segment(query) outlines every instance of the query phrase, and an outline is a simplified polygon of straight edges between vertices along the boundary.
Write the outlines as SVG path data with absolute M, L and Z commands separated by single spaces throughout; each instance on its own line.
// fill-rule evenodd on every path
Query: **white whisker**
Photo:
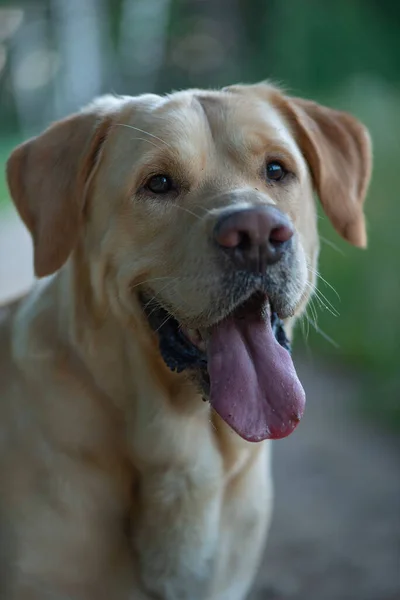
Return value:
M 179 209 L 192 215 L 198 219 L 201 220 L 201 216 L 199 215 L 187 208 L 175 203 L 176 204 L 171 204 L 171 206 L 175 206 L 174 207 Z
M 319 334 L 334 347 L 337 349 L 341 346 L 336 342 L 322 330 L 320 328 L 307 314 L 306 317 L 309 322 L 314 328 L 318 334 Z
M 167 147 L 172 148 L 172 146 L 166 142 L 166 141 L 159 137 L 147 131 L 134 126 L 122 123 L 117 123 L 118 126 L 124 127 L 135 130 L 139 132 L 147 135 L 153 138 L 158 140 L 167 146 Z M 136 138 L 139 139 L 143 139 L 141 138 Z
M 328 239 L 321 235 L 319 237 L 321 241 L 336 251 L 343 256 L 345 256 L 345 252 L 334 243 Z
M 317 288 L 315 288 L 315 294 L 316 296 L 319 300 L 322 306 L 327 310 L 334 316 L 336 317 L 340 316 L 340 314 L 337 310 L 321 291 Z
M 325 279 L 322 276 L 318 271 L 309 266 L 309 270 L 327 286 L 334 292 L 337 297 L 340 302 L 341 300 L 340 296 L 335 288 Z
M 163 277 L 158 277 L 149 279 L 142 281 L 139 282 L 131 286 L 130 287 L 131 290 L 135 289 L 137 287 L 151 283 L 155 281 L 163 280 L 168 279 L 173 279 L 170 277 L 167 276 Z
M 161 324 L 155 331 L 155 333 L 158 333 L 161 328 L 172 318 L 173 318 L 171 314 L 168 313 L 168 315 L 164 321 Z
M 138 137 L 134 137 L 136 138 L 130 138 L 133 140 L 138 140 L 146 142 L 152 145 L 158 149 L 162 151 L 162 147 L 161 149 L 160 146 L 151 140 L 144 138 Z
M 176 283 L 177 278 L 170 278 L 171 280 L 157 292 L 155 292 L 151 299 L 147 302 L 145 303 L 144 308 L 148 308 L 151 304 L 151 303 L 155 301 L 157 296 L 167 289 L 168 287 L 169 286 L 175 283 Z M 148 315 L 151 316 L 156 309 L 157 307 Z

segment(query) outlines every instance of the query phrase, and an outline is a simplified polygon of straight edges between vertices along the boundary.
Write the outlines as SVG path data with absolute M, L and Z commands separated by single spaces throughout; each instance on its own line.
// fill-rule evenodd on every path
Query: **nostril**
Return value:
M 239 242 L 236 247 L 240 250 L 245 251 L 249 250 L 252 245 L 252 240 L 250 234 L 246 231 L 240 231 L 238 232 L 239 236 Z
M 219 245 L 225 248 L 235 248 L 240 245 L 242 236 L 241 232 L 235 229 L 229 229 L 223 232 L 221 230 L 218 234 L 217 239 Z
M 219 232 L 217 236 L 218 244 L 222 247 L 226 249 L 238 249 L 244 251 L 248 250 L 252 244 L 252 239 L 250 234 L 248 231 L 237 228 L 233 228 L 226 231 Z
M 294 232 L 292 228 L 288 226 L 284 225 L 273 228 L 271 232 L 269 238 L 269 242 L 273 245 L 278 247 L 282 244 L 289 241 L 292 237 Z

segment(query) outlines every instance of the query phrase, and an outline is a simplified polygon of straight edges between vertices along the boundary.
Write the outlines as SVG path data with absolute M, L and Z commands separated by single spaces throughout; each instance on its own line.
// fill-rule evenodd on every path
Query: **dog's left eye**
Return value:
M 173 183 L 172 179 L 168 176 L 163 174 L 158 174 L 152 177 L 146 182 L 145 188 L 155 194 L 165 194 L 169 192 L 173 189 Z
M 273 181 L 282 181 L 285 176 L 287 172 L 281 163 L 276 161 L 272 161 L 266 164 L 266 171 L 267 179 Z

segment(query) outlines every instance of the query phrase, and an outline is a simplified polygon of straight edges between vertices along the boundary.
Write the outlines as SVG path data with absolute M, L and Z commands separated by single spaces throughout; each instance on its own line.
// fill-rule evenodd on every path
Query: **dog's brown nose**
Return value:
M 263 273 L 268 265 L 272 265 L 282 258 L 287 249 L 294 232 L 293 228 L 288 218 L 279 210 L 272 206 L 262 206 L 236 211 L 222 216 L 217 222 L 214 229 L 214 239 L 221 248 L 228 253 L 237 267 L 255 273 Z

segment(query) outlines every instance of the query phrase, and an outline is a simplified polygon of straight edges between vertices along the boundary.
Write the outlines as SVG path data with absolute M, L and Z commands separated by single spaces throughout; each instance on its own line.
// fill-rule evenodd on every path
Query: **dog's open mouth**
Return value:
M 288 435 L 295 429 L 303 414 L 305 402 L 305 394 L 297 375 L 290 354 L 290 347 L 281 321 L 271 310 L 267 297 L 263 294 L 256 293 L 221 321 L 206 330 L 186 329 L 159 304 L 142 298 L 142 305 L 151 327 L 158 335 L 160 352 L 166 364 L 171 370 L 179 372 L 188 369 L 200 376 L 204 395 L 208 397 L 213 408 L 230 427 L 246 440 L 256 442 L 265 439 L 278 439 Z

